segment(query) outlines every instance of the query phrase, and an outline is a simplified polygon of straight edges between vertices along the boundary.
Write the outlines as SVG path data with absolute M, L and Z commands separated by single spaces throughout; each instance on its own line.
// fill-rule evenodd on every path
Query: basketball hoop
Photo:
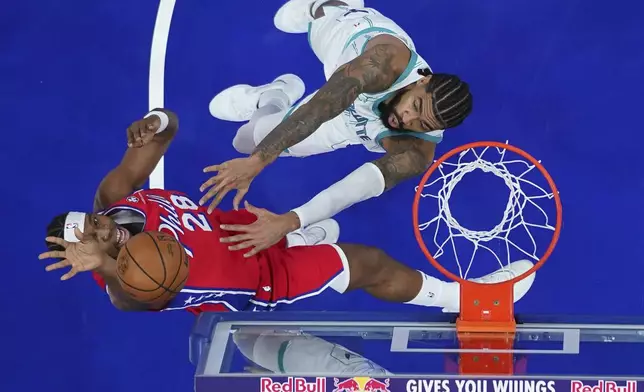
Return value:
M 472 350 L 496 350 L 505 352 L 492 355 L 470 354 L 461 354 L 460 366 L 462 374 L 512 374 L 512 352 L 516 323 L 514 315 L 514 284 L 534 273 L 544 264 L 554 250 L 560 234 L 562 221 L 562 206 L 556 186 L 551 176 L 540 162 L 525 151 L 506 143 L 485 141 L 466 144 L 451 150 L 435 161 L 422 178 L 417 188 L 413 204 L 413 221 L 415 236 L 422 251 L 433 266 L 446 276 L 460 284 L 460 313 L 456 323 L 456 328 L 462 348 Z M 469 266 L 480 248 L 490 252 L 500 261 L 500 257 L 485 243 L 493 239 L 505 241 L 510 259 L 510 247 L 514 246 L 537 262 L 531 269 L 507 281 L 496 283 L 478 283 L 452 273 L 436 260 L 443 252 L 443 248 L 451 240 L 454 247 L 453 237 L 463 238 L 475 246 Z M 503 179 L 510 190 L 510 196 L 501 222 L 490 230 L 478 231 L 465 228 L 450 213 L 449 198 L 456 184 L 467 174 L 476 170 L 491 173 Z M 520 227 L 525 228 L 534 244 L 530 229 L 543 228 L 553 232 L 549 245 L 541 256 L 536 255 L 536 243 L 534 251 L 527 251 L 518 246 L 509 239 L 510 232 Z M 433 223 L 438 227 L 442 223 L 448 228 L 449 239 L 439 243 L 434 235 L 434 242 L 439 248 L 434 256 L 428 249 L 421 232 Z M 419 208 L 421 199 L 429 196 L 438 201 L 438 215 L 427 222 L 420 223 Z M 534 202 L 538 199 L 553 199 L 557 217 L 554 226 L 550 224 L 546 213 Z M 534 206 L 545 215 L 545 224 L 528 223 L 522 213 L 529 206 Z M 525 179 L 523 175 L 537 168 L 545 178 L 549 191 Z M 435 195 L 425 193 L 425 188 L 436 183 L 440 186 Z M 495 162 L 483 158 L 489 150 L 498 154 Z M 519 174 L 512 174 L 510 167 L 519 163 L 524 170 Z M 506 160 L 506 151 L 519 155 L 522 159 Z M 537 189 L 538 196 L 527 196 L 524 188 Z M 440 178 L 428 184 L 429 177 L 440 171 Z M 447 162 L 451 157 L 459 156 L 456 163 Z M 447 174 L 446 168 L 453 169 Z M 456 255 L 460 272 L 461 266 Z

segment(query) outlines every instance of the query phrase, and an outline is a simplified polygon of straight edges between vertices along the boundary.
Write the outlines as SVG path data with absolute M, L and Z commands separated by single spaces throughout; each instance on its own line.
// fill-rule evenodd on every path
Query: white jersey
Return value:
M 381 144 L 383 138 L 399 135 L 413 136 L 438 143 L 442 140 L 443 129 L 426 133 L 390 131 L 383 123 L 380 118 L 379 104 L 391 97 L 400 89 L 417 81 L 423 77 L 416 70 L 430 68 L 426 61 L 417 54 L 414 43 L 404 30 L 394 22 L 373 9 L 352 9 L 345 7 L 325 7 L 326 16 L 312 22 L 309 34 L 309 41 L 315 53 L 324 64 L 324 69 L 327 80 L 338 68 L 362 54 L 370 40 L 379 35 L 386 34 L 400 39 L 411 51 L 411 57 L 407 67 L 394 84 L 388 90 L 374 94 L 361 94 L 352 105 L 340 115 L 324 124 L 325 132 L 332 127 L 334 135 L 328 135 L 326 144 L 363 144 L 368 150 L 376 152 L 385 152 Z M 302 104 L 312 99 L 313 93 L 297 105 L 292 108 L 287 115 Z

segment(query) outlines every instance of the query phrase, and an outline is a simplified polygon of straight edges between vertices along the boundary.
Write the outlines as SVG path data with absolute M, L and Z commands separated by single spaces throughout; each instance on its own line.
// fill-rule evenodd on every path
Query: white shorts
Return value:
M 308 334 L 281 331 L 277 332 L 272 331 L 254 332 L 244 329 L 236 331 L 233 338 L 242 353 L 250 360 L 263 368 L 278 374 L 309 373 L 321 373 L 339 375 L 345 374 L 350 375 L 385 375 L 390 374 L 387 370 L 358 354 L 341 346 Z
M 411 41 L 403 29 L 391 20 L 372 8 L 354 9 L 344 6 L 330 7 L 324 6 L 325 16 L 312 21 L 309 26 L 308 39 L 311 47 L 318 58 L 323 63 L 325 76 L 327 80 L 340 66 L 352 60 L 362 53 L 365 46 L 370 39 L 380 34 L 387 34 L 396 36 L 404 41 Z

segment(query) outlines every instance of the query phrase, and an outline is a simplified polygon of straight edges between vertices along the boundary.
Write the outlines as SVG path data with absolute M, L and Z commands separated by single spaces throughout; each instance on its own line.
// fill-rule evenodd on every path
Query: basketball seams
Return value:
M 179 249 L 180 255 L 180 259 L 179 261 L 177 270 L 174 277 L 168 286 L 172 288 L 174 287 L 173 285 L 177 279 L 181 270 L 181 268 L 183 264 L 185 256 L 185 251 L 181 248 L 181 244 L 177 242 Z M 181 291 L 179 291 L 169 290 L 175 293 L 177 293 Z M 185 282 L 186 279 L 187 281 L 187 276 L 182 283 Z
M 150 238 L 154 244 L 156 250 L 163 270 L 163 279 L 160 283 L 147 271 L 143 267 L 134 257 L 127 244 L 124 245 L 125 251 L 132 262 L 150 281 L 159 287 L 152 289 L 142 289 L 129 283 L 124 280 L 124 276 L 117 271 L 117 276 L 121 284 L 131 290 L 143 293 L 153 293 L 160 289 L 163 291 L 153 298 L 142 300 L 145 303 L 153 303 L 159 300 L 168 294 L 179 294 L 181 290 L 176 290 L 172 289 L 177 282 L 182 270 L 182 264 L 186 261 L 187 255 L 183 254 L 179 257 L 177 269 L 174 276 L 170 282 L 166 283 L 166 280 L 169 276 L 165 258 L 162 250 L 160 246 L 157 242 L 158 238 L 148 232 L 144 232 L 146 236 Z M 179 283 L 175 287 L 182 287 L 188 279 L 188 273 Z M 180 243 L 178 243 L 178 249 L 181 253 L 185 253 Z M 173 256 L 173 261 L 175 260 Z
M 148 232 L 144 232 L 144 234 L 148 236 L 151 240 L 157 250 L 157 251 L 159 255 L 163 270 L 163 275 L 162 282 L 165 282 L 167 277 L 167 270 L 164 257 L 162 252 L 154 237 Z M 158 285 L 163 287 L 161 284 Z
M 127 245 L 127 243 L 124 247 L 130 258 L 135 265 L 142 271 L 144 275 L 148 277 L 153 283 L 157 284 L 158 288 L 164 288 L 166 291 L 167 289 L 163 284 L 158 282 L 144 269 L 142 267 L 135 259 L 132 255 Z M 161 261 L 163 266 L 164 272 L 165 270 L 165 265 L 161 254 Z M 153 242 L 154 244 L 154 239 Z M 132 287 L 135 288 L 137 287 Z

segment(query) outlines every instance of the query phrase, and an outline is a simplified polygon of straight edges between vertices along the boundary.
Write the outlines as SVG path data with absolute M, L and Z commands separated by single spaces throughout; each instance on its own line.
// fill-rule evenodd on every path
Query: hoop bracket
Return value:
M 516 321 L 514 316 L 513 293 L 513 283 L 509 281 L 501 284 L 487 285 L 481 290 L 482 284 L 460 284 L 460 291 L 461 312 L 456 322 L 457 335 L 462 349 L 483 351 L 488 350 L 512 350 L 516 332 Z M 512 352 L 496 353 L 476 352 L 478 353 L 461 353 L 459 360 L 459 370 L 460 374 L 474 375 L 479 374 L 509 375 L 513 374 L 513 356 Z

